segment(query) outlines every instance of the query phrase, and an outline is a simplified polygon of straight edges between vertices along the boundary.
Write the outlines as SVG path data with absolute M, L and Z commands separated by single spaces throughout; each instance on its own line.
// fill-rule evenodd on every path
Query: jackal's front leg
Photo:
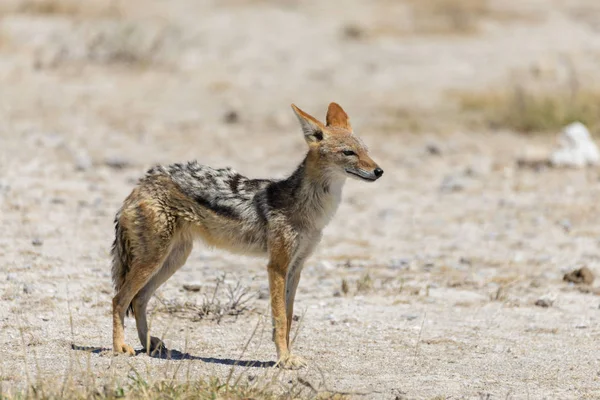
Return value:
M 286 310 L 286 277 L 290 262 L 291 255 L 288 247 L 281 243 L 271 248 L 271 256 L 268 267 L 269 283 L 274 330 L 273 337 L 277 351 L 278 361 L 278 366 L 287 369 L 297 369 L 306 365 L 306 362 L 301 358 L 290 353 L 288 345 L 288 318 Z

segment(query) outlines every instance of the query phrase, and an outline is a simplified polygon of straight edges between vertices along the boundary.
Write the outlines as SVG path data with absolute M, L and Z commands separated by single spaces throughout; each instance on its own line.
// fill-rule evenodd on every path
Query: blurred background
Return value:
M 583 265 L 599 271 L 598 169 L 557 169 L 547 165 L 560 131 L 570 122 L 582 121 L 595 136 L 600 130 L 600 3 L 596 0 L 280 0 L 0 0 L 0 229 L 0 342 L 11 343 L 22 323 L 31 327 L 31 344 L 50 367 L 67 320 L 58 318 L 69 303 L 77 311 L 75 337 L 80 345 L 110 345 L 110 251 L 113 215 L 140 176 L 153 164 L 196 160 L 215 167 L 230 166 L 251 177 L 285 177 L 303 159 L 306 148 L 290 103 L 323 120 L 329 101 L 341 103 L 386 175 L 375 184 L 348 181 L 340 208 L 304 273 L 297 302 L 309 310 L 301 351 L 321 365 L 333 388 L 395 391 L 401 373 L 406 393 L 437 395 L 435 382 L 445 382 L 447 394 L 524 392 L 523 373 L 538 383 L 531 396 L 582 395 L 597 391 L 598 377 L 581 369 L 599 367 L 588 335 L 599 335 L 595 294 L 561 282 L 564 273 Z M 191 305 L 201 295 L 180 289 L 185 282 L 200 281 L 208 294 L 222 270 L 235 275 L 253 290 L 266 291 L 265 261 L 218 253 L 198 245 L 185 267 L 159 291 L 159 297 Z M 213 326 L 192 325 L 210 345 L 199 344 L 195 354 L 235 358 L 253 318 L 235 320 L 239 327 L 223 344 Z M 347 343 L 337 323 L 354 330 L 349 348 L 368 346 L 368 352 L 343 354 L 310 345 L 335 339 Z M 2 357 L 6 381 L 18 384 L 20 348 Z M 159 327 L 178 309 L 157 302 L 154 308 Z M 269 342 L 253 348 L 259 360 L 273 358 Z M 413 347 L 420 326 L 429 342 L 417 351 Z M 535 302 L 545 295 L 558 306 L 543 311 Z M 470 350 L 480 346 L 498 370 Z M 561 374 L 546 369 L 557 358 L 562 361 Z M 68 358 L 71 350 L 63 343 L 58 356 Z M 187 330 L 189 319 L 169 323 Z M 132 322 L 126 336 L 137 343 Z M 179 346 L 184 334 L 174 333 L 172 340 Z M 107 359 L 96 357 L 93 365 L 105 366 Z M 465 361 L 448 370 L 447 363 L 457 359 Z M 364 373 L 387 364 L 386 371 Z M 267 307 L 260 295 L 256 304 Z
M 227 131 L 243 129 L 253 136 L 257 126 L 267 135 L 290 125 L 288 103 L 293 101 L 308 109 L 325 106 L 332 98 L 346 106 L 370 132 L 384 133 L 449 132 L 479 123 L 481 127 L 529 132 L 558 129 L 574 118 L 595 126 L 598 108 L 584 100 L 597 100 L 595 71 L 598 66 L 598 38 L 600 6 L 595 1 L 389 0 L 333 2 L 306 1 L 230 0 L 219 1 L 5 0 L 0 5 L 4 121 L 22 118 L 29 112 L 48 127 L 62 123 L 112 131 L 120 131 L 119 140 L 146 137 L 149 141 L 167 131 L 174 135 L 203 134 L 227 123 Z M 525 92 L 527 113 L 517 107 L 514 93 L 517 88 Z M 105 144 L 108 137 L 97 134 L 93 138 Z

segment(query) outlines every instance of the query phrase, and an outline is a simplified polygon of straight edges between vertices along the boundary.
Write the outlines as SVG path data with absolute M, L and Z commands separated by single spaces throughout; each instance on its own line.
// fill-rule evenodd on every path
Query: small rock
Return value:
M 439 146 L 435 144 L 428 144 L 425 149 L 426 149 L 427 153 L 431 155 L 435 155 L 438 156 L 442 154 L 442 152 Z
M 240 117 L 238 112 L 234 110 L 230 110 L 224 115 L 223 119 L 225 123 L 230 124 L 234 124 L 239 122 L 240 121 Z
M 8 273 L 6 279 L 8 281 L 16 281 L 17 279 L 17 275 L 13 273 Z
M 32 289 L 28 284 L 24 284 L 23 288 L 23 292 L 26 294 L 30 294 L 32 293 Z
M 104 164 L 109 167 L 115 169 L 123 169 L 128 167 L 132 164 L 126 158 L 118 156 L 109 156 L 104 159 Z
M 461 264 L 467 265 L 470 266 L 472 265 L 472 260 L 466 257 L 460 257 L 459 262 Z
M 554 301 L 554 299 L 549 296 L 544 296 L 535 301 L 535 305 L 540 307 L 547 308 L 551 307 L 553 305 Z
M 31 243 L 35 246 L 39 246 L 43 245 L 43 240 L 40 238 L 34 238 Z
M 596 165 L 600 164 L 600 153 L 597 146 L 593 141 L 589 132 L 586 126 L 579 122 L 574 122 L 564 128 L 559 137 L 559 148 L 553 152 L 550 158 L 551 164 L 556 167 L 570 167 L 581 168 L 590 165 Z
M 360 39 L 364 37 L 364 30 L 359 26 L 355 24 L 350 23 L 345 25 L 342 32 L 343 36 L 348 39 L 356 40 Z
M 194 292 L 199 292 L 201 289 L 201 284 L 197 283 L 189 283 L 183 285 L 183 289 L 187 291 Z
M 586 267 L 582 267 L 582 268 L 572 271 L 564 275 L 563 280 L 568 282 L 572 282 L 576 284 L 584 284 L 591 285 L 593 282 L 595 277 L 594 276 L 590 269 Z

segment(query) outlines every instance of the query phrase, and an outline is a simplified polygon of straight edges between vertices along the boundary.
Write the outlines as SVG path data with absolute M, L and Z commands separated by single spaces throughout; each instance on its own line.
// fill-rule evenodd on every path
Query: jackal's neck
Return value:
M 320 165 L 317 155 L 309 153 L 291 176 L 285 181 L 289 185 L 292 202 L 291 207 L 304 225 L 310 225 L 315 228 L 321 229 L 328 223 L 335 213 L 340 202 L 343 185 L 346 179 L 344 175 L 337 173 L 332 169 Z

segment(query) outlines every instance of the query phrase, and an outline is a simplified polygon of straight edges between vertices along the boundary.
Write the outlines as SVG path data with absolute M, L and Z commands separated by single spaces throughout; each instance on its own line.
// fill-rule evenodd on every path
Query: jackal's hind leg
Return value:
M 186 261 L 192 249 L 193 243 L 191 239 L 187 239 L 179 238 L 173 242 L 169 254 L 163 263 L 160 269 L 145 285 L 137 294 L 134 298 L 132 303 L 136 320 L 136 324 L 139 338 L 142 345 L 149 355 L 160 351 L 165 348 L 164 344 L 158 337 L 149 336 L 146 311 L 147 305 L 154 292 L 176 272 Z
M 113 351 L 116 353 L 127 353 L 133 356 L 135 353 L 132 347 L 126 344 L 124 338 L 124 319 L 126 311 L 135 295 L 150 279 L 155 270 L 159 267 L 158 263 L 145 268 L 132 269 L 129 273 L 120 289 L 113 299 Z
M 164 237 L 147 238 L 142 243 L 146 244 L 137 249 L 139 252 L 132 257 L 132 262 L 123 283 L 116 294 L 113 299 L 113 349 L 115 353 L 127 353 L 133 356 L 134 352 L 132 347 L 125 344 L 124 337 L 124 318 L 127 310 L 132 303 L 132 300 L 161 268 L 166 257 L 169 246 L 170 238 Z M 152 243 L 152 247 L 147 244 Z

